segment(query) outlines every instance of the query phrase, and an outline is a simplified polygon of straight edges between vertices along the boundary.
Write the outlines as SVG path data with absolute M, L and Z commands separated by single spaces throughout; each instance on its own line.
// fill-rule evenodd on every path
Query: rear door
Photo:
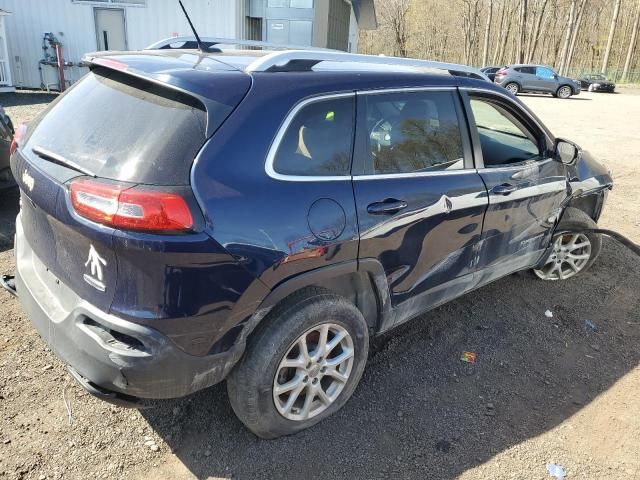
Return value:
M 514 69 L 518 72 L 516 77 L 520 83 L 523 90 L 536 90 L 536 86 L 535 67 L 522 66 L 524 67 L 518 67 Z
M 549 242 L 552 229 L 559 217 L 562 203 L 567 196 L 567 179 L 565 166 L 551 157 L 552 143 L 541 128 L 518 104 L 505 96 L 492 93 L 470 92 L 464 96 L 467 109 L 478 170 L 489 192 L 489 204 L 484 220 L 482 247 L 480 251 L 479 267 L 482 271 L 482 283 L 514 271 L 533 266 L 540 258 Z
M 457 90 L 451 89 L 386 91 L 358 93 L 358 116 L 356 154 L 354 158 L 353 183 L 360 229 L 360 259 L 376 259 L 384 268 L 396 321 L 404 320 L 430 307 L 461 294 L 472 287 L 475 265 L 476 247 L 480 239 L 483 217 L 487 204 L 487 196 L 483 181 L 474 169 Z

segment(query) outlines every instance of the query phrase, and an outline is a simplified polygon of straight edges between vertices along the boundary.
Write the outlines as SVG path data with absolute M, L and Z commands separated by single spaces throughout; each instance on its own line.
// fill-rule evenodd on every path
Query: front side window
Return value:
M 547 79 L 553 79 L 555 75 L 553 71 L 551 69 L 544 67 L 536 67 L 536 76 Z
M 488 168 L 506 166 L 531 160 L 538 160 L 542 158 L 537 138 L 510 110 L 498 103 L 487 99 L 479 98 L 472 98 L 470 102 L 481 145 L 484 162 L 484 166 Z
M 288 126 L 275 155 L 273 167 L 277 173 L 288 175 L 309 176 L 345 176 L 350 175 L 351 156 L 353 139 L 354 109 L 354 102 L 353 97 L 322 100 L 308 104 L 299 111 Z
M 367 174 L 411 173 L 460 169 L 464 168 L 462 140 L 454 96 L 449 92 L 406 92 L 401 93 L 366 95 L 366 122 L 369 144 L 369 161 L 365 163 L 365 170 Z

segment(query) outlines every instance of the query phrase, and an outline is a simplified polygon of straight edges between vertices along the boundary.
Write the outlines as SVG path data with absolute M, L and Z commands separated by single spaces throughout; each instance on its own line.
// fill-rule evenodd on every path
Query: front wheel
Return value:
M 557 92 L 557 96 L 558 98 L 565 99 L 569 98 L 572 94 L 572 89 L 568 86 L 564 86 L 560 87 Z
M 228 378 L 227 385 L 230 402 L 238 418 L 256 435 L 263 438 L 274 438 L 295 433 L 311 426 L 333 414 L 345 404 L 354 391 L 362 375 L 368 354 L 368 327 L 360 311 L 344 298 L 322 289 L 309 289 L 293 296 L 278 306 L 251 337 L 244 357 Z
M 597 224 L 585 213 L 573 208 L 568 208 L 565 213 L 562 220 L 557 228 L 559 232 L 568 232 L 557 236 L 554 240 L 551 252 L 545 263 L 541 268 L 533 270 L 534 275 L 543 280 L 565 280 L 573 277 L 587 270 L 595 261 L 600 252 L 602 242 L 600 234 L 579 231 L 588 228 L 597 228 Z

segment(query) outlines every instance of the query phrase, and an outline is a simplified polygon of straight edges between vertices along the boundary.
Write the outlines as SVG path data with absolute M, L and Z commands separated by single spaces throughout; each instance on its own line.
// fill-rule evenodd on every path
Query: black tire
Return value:
M 559 224 L 556 231 L 578 232 L 583 229 L 588 228 L 597 229 L 597 223 L 588 215 L 583 211 L 576 208 L 569 207 L 565 211 Z M 602 239 L 600 234 L 588 232 L 583 233 L 588 238 L 591 245 L 590 257 L 584 266 L 572 278 L 583 273 L 591 267 L 599 255 L 602 247 Z M 532 269 L 531 274 L 537 278 L 539 278 Z
M 233 370 L 227 380 L 228 396 L 234 412 L 247 428 L 259 437 L 267 439 L 293 434 L 310 427 L 331 415 L 341 408 L 352 395 L 362 375 L 367 359 L 369 343 L 368 327 L 360 311 L 344 298 L 324 289 L 310 288 L 297 293 L 280 303 L 263 321 L 249 339 L 245 355 Z M 305 420 L 291 420 L 280 414 L 275 405 L 273 395 L 274 379 L 281 361 L 298 338 L 310 329 L 324 323 L 336 324 L 345 328 L 353 340 L 354 358 L 350 375 L 342 390 L 334 401 L 321 413 Z
M 520 91 L 520 87 L 518 83 L 514 82 L 510 82 L 505 85 L 505 89 L 506 89 L 515 95 L 517 95 Z
M 573 94 L 573 92 L 572 88 L 568 85 L 561 85 L 557 90 L 555 95 L 557 98 L 566 99 L 570 98 Z M 568 94 L 564 93 L 568 90 Z

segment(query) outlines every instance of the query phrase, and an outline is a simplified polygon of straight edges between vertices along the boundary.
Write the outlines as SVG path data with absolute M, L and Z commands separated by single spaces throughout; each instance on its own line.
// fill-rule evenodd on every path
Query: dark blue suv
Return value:
M 544 280 L 566 280 L 590 267 L 601 247 L 599 236 L 581 229 L 595 226 L 612 181 L 607 170 L 569 141 L 556 139 L 520 101 L 470 68 L 446 64 L 315 51 L 225 51 L 208 54 L 184 49 L 97 54 L 86 59 L 92 71 L 51 105 L 18 140 L 10 165 L 21 189 L 21 211 L 16 224 L 17 290 L 23 307 L 44 339 L 68 366 L 72 375 L 92 394 L 120 405 L 139 406 L 147 400 L 184 396 L 226 379 L 232 408 L 248 428 L 265 439 L 297 432 L 331 415 L 351 397 L 367 360 L 369 338 L 476 288 L 517 271 L 530 270 Z

